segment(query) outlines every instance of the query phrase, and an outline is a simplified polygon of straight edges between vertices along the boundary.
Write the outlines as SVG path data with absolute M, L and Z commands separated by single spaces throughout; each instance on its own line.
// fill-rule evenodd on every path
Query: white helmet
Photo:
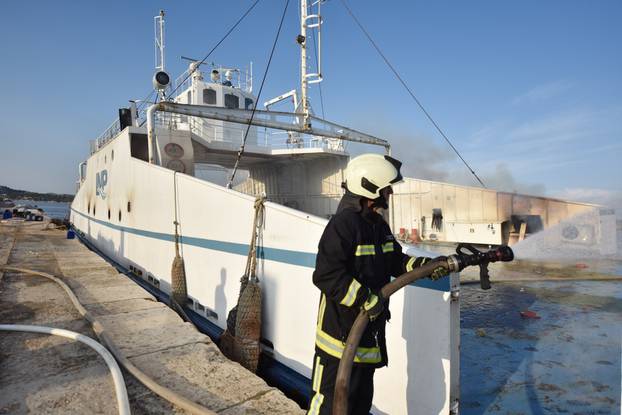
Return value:
M 354 158 L 348 163 L 345 174 L 346 181 L 345 183 L 346 187 L 350 192 L 373 200 L 380 197 L 380 190 L 386 187 L 404 181 L 400 172 L 401 162 L 389 156 L 385 156 L 378 154 L 370 153 L 358 156 Z

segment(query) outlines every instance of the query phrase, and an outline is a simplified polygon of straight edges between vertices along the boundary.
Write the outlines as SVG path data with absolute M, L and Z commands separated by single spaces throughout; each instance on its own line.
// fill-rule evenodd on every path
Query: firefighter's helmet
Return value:
M 389 186 L 401 182 L 403 178 L 400 172 L 401 162 L 389 156 L 371 153 L 358 156 L 350 160 L 346 168 L 345 177 L 345 183 L 346 187 L 350 192 L 373 200 L 380 197 L 380 191 Z

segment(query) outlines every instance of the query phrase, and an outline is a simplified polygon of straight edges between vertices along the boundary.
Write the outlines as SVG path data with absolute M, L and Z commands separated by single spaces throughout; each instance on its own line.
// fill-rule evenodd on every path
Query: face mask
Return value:
M 379 193 L 380 195 L 378 198 L 374 199 L 372 207 L 377 208 L 388 209 L 388 203 L 390 196 L 393 192 L 391 186 L 384 187 L 386 188 L 381 189 Z

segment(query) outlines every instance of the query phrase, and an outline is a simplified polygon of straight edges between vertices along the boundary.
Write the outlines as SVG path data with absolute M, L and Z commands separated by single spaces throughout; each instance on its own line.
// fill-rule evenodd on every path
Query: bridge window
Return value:
M 245 109 L 247 110 L 252 109 L 254 101 L 253 100 L 249 98 L 245 98 Z
M 235 109 L 239 108 L 239 97 L 233 94 L 225 94 L 225 106 L 226 108 Z
M 217 101 L 216 100 L 216 91 L 212 89 L 208 88 L 207 88 L 203 90 L 203 102 L 208 105 L 216 105 Z

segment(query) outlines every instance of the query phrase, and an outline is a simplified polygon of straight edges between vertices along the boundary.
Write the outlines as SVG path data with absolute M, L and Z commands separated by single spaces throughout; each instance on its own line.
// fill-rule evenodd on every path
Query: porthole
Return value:
M 129 200 L 127 203 L 127 211 L 128 213 L 131 212 L 131 203 Z

